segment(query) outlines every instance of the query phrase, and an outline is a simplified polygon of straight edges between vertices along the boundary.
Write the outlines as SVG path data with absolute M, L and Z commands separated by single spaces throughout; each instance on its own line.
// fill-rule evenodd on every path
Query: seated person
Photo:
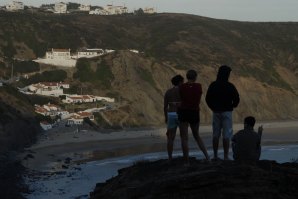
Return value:
M 261 153 L 261 139 L 263 128 L 264 127 L 260 126 L 257 134 L 254 130 L 255 120 L 255 118 L 250 116 L 251 117 L 246 117 L 244 121 L 244 129 L 236 133 L 232 138 L 232 142 L 233 158 L 238 161 L 253 162 L 259 160 Z

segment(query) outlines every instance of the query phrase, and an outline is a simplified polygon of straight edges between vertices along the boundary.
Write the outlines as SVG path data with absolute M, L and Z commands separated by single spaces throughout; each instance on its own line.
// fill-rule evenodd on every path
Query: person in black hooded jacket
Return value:
M 216 81 L 212 82 L 209 87 L 206 96 L 206 100 L 208 107 L 212 110 L 213 114 L 213 120 L 212 124 L 213 130 L 213 143 L 214 159 L 218 159 L 218 151 L 219 139 L 222 132 L 223 136 L 224 159 L 228 160 L 230 140 L 233 134 L 232 119 L 232 113 L 233 109 L 237 107 L 240 101 L 238 92 L 236 88 L 233 84 L 228 81 L 230 76 L 231 68 L 228 66 L 224 65 L 219 68 Z

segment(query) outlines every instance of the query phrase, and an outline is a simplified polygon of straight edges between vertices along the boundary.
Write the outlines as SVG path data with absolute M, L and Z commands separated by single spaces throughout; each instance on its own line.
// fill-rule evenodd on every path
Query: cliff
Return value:
M 175 159 L 172 164 L 168 164 L 167 160 L 160 160 L 153 162 L 140 162 L 128 168 L 119 170 L 119 175 L 109 180 L 105 183 L 98 183 L 93 193 L 90 193 L 91 199 L 116 198 L 130 199 L 135 198 L 192 198 L 225 199 L 238 198 L 277 199 L 282 198 L 293 199 L 298 197 L 298 191 L 297 187 L 298 179 L 298 163 L 291 163 L 279 164 L 273 161 L 261 161 L 254 165 L 242 165 L 232 161 L 222 161 L 209 163 L 205 163 L 198 160 L 192 159 L 189 167 L 184 167 L 181 159 Z
M 15 89 L 9 86 L 5 85 L 0 88 L 0 197 L 4 199 L 17 198 L 23 198 L 20 194 L 23 188 L 22 181 L 22 173 L 24 169 L 20 162 L 17 161 L 16 157 L 17 153 L 14 151 L 21 151 L 26 146 L 28 146 L 33 143 L 36 139 L 37 134 L 41 132 L 41 129 L 38 122 L 35 118 L 34 110 L 30 101 L 25 95 L 21 94 Z

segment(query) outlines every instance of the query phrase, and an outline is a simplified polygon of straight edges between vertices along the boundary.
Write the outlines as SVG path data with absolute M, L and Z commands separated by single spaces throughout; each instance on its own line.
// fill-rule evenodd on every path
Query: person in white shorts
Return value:
M 179 86 L 180 85 L 184 82 L 184 78 L 180 75 L 175 75 L 171 80 L 173 87 L 167 90 L 164 97 L 164 110 L 165 122 L 167 125 L 167 146 L 168 156 L 169 160 L 172 160 L 172 155 L 173 151 L 174 141 L 176 134 L 177 128 L 179 125 L 178 119 L 177 110 L 180 105 L 180 101 Z

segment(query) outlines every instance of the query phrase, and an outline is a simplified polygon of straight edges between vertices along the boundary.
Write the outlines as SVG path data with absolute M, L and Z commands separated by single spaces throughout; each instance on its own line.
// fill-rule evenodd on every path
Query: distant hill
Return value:
M 56 15 L 46 14 L 12 13 L 0 12 L 0 26 L 5 28 L 0 29 L 0 56 L 3 62 L 7 62 L 8 58 L 13 56 L 20 59 L 33 59 L 44 55 L 47 48 L 69 48 L 74 51 L 81 47 L 116 49 L 115 53 L 97 59 L 83 60 L 84 67 L 68 71 L 68 80 L 76 87 L 84 87 L 84 92 L 113 96 L 120 100 L 120 109 L 107 114 L 108 118 L 116 124 L 127 126 L 159 125 L 163 123 L 162 105 L 163 95 L 166 89 L 170 87 L 170 78 L 177 73 L 184 75 L 186 70 L 193 68 L 199 72 L 199 80 L 202 84 L 205 93 L 208 86 L 215 78 L 217 69 L 221 64 L 229 64 L 233 69 L 231 80 L 239 90 L 241 97 L 239 108 L 235 112 L 235 119 L 240 122 L 245 115 L 255 115 L 258 120 L 277 120 L 298 118 L 298 23 L 262 23 L 242 22 L 212 19 L 198 16 L 181 14 L 163 14 L 136 16 L 131 15 L 123 16 Z M 210 122 L 211 114 L 202 98 L 202 122 Z M 138 54 L 127 51 L 126 49 L 136 49 L 143 53 Z

